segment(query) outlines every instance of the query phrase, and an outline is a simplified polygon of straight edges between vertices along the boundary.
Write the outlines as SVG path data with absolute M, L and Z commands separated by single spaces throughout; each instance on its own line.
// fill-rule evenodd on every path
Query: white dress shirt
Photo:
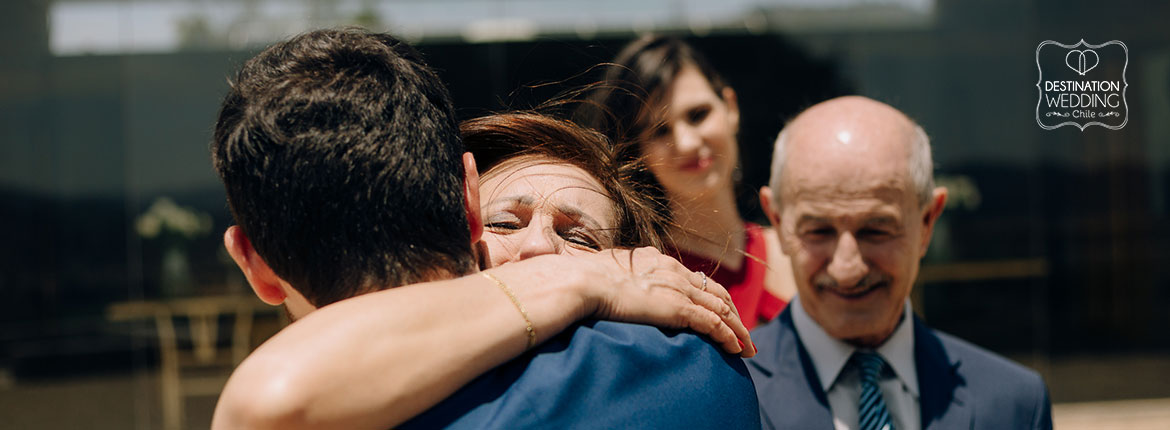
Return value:
M 795 329 L 815 368 L 822 387 L 826 387 L 826 393 L 836 430 L 852 430 L 858 428 L 859 399 L 861 391 L 860 372 L 853 366 L 845 367 L 856 348 L 830 336 L 805 312 L 798 295 L 790 304 Z M 880 387 L 895 428 L 899 430 L 921 430 L 918 382 L 914 354 L 914 338 L 911 305 L 907 298 L 904 307 L 904 316 L 890 338 L 874 351 L 882 357 L 893 371 L 886 369 L 881 376 Z

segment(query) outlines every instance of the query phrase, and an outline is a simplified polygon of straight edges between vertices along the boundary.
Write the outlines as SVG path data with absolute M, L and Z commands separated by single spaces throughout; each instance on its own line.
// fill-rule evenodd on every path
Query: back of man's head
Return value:
M 441 82 L 412 47 L 388 35 L 345 29 L 313 31 L 270 47 L 246 62 L 231 86 L 220 110 L 211 150 L 214 165 L 225 185 L 230 210 L 252 245 L 276 275 L 288 282 L 317 307 L 373 290 L 426 280 L 441 275 L 460 275 L 475 269 L 463 199 L 462 147 L 450 97 Z

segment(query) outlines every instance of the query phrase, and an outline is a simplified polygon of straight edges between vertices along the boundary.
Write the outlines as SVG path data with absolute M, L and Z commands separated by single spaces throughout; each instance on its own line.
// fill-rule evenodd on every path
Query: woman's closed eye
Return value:
M 598 240 L 583 227 L 578 227 L 558 234 L 566 240 L 566 241 L 579 246 L 598 251 L 602 249 L 602 247 Z
M 485 227 L 494 230 L 518 230 L 520 227 L 518 223 L 512 222 L 492 222 L 485 224 Z
M 500 212 L 495 214 L 491 214 L 486 220 L 485 227 L 491 231 L 499 233 L 504 233 L 519 230 L 525 227 L 525 224 L 520 217 L 509 212 Z

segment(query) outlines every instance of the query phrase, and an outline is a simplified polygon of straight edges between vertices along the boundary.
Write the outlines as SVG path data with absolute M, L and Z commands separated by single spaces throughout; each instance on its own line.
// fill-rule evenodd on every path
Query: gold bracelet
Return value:
M 533 325 L 525 309 L 513 292 L 507 285 L 493 275 L 485 272 L 481 272 L 482 275 L 490 280 L 494 281 L 499 288 L 506 293 L 512 302 L 518 310 L 525 321 L 527 325 L 526 329 L 528 338 L 527 349 L 530 349 L 536 345 L 537 341 L 537 336 Z

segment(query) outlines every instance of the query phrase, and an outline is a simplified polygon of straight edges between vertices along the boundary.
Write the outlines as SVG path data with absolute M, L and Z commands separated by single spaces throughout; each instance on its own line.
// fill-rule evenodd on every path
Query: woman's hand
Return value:
M 728 352 L 746 357 L 753 357 L 757 351 L 727 291 L 723 287 L 703 274 L 690 271 L 678 261 L 650 247 L 631 250 L 612 249 L 585 256 L 546 255 L 498 267 L 490 271 L 498 274 L 522 296 L 541 293 L 532 289 L 555 289 L 566 286 L 565 291 L 580 298 L 578 319 L 589 318 L 646 324 L 664 328 L 687 328 L 711 338 Z

